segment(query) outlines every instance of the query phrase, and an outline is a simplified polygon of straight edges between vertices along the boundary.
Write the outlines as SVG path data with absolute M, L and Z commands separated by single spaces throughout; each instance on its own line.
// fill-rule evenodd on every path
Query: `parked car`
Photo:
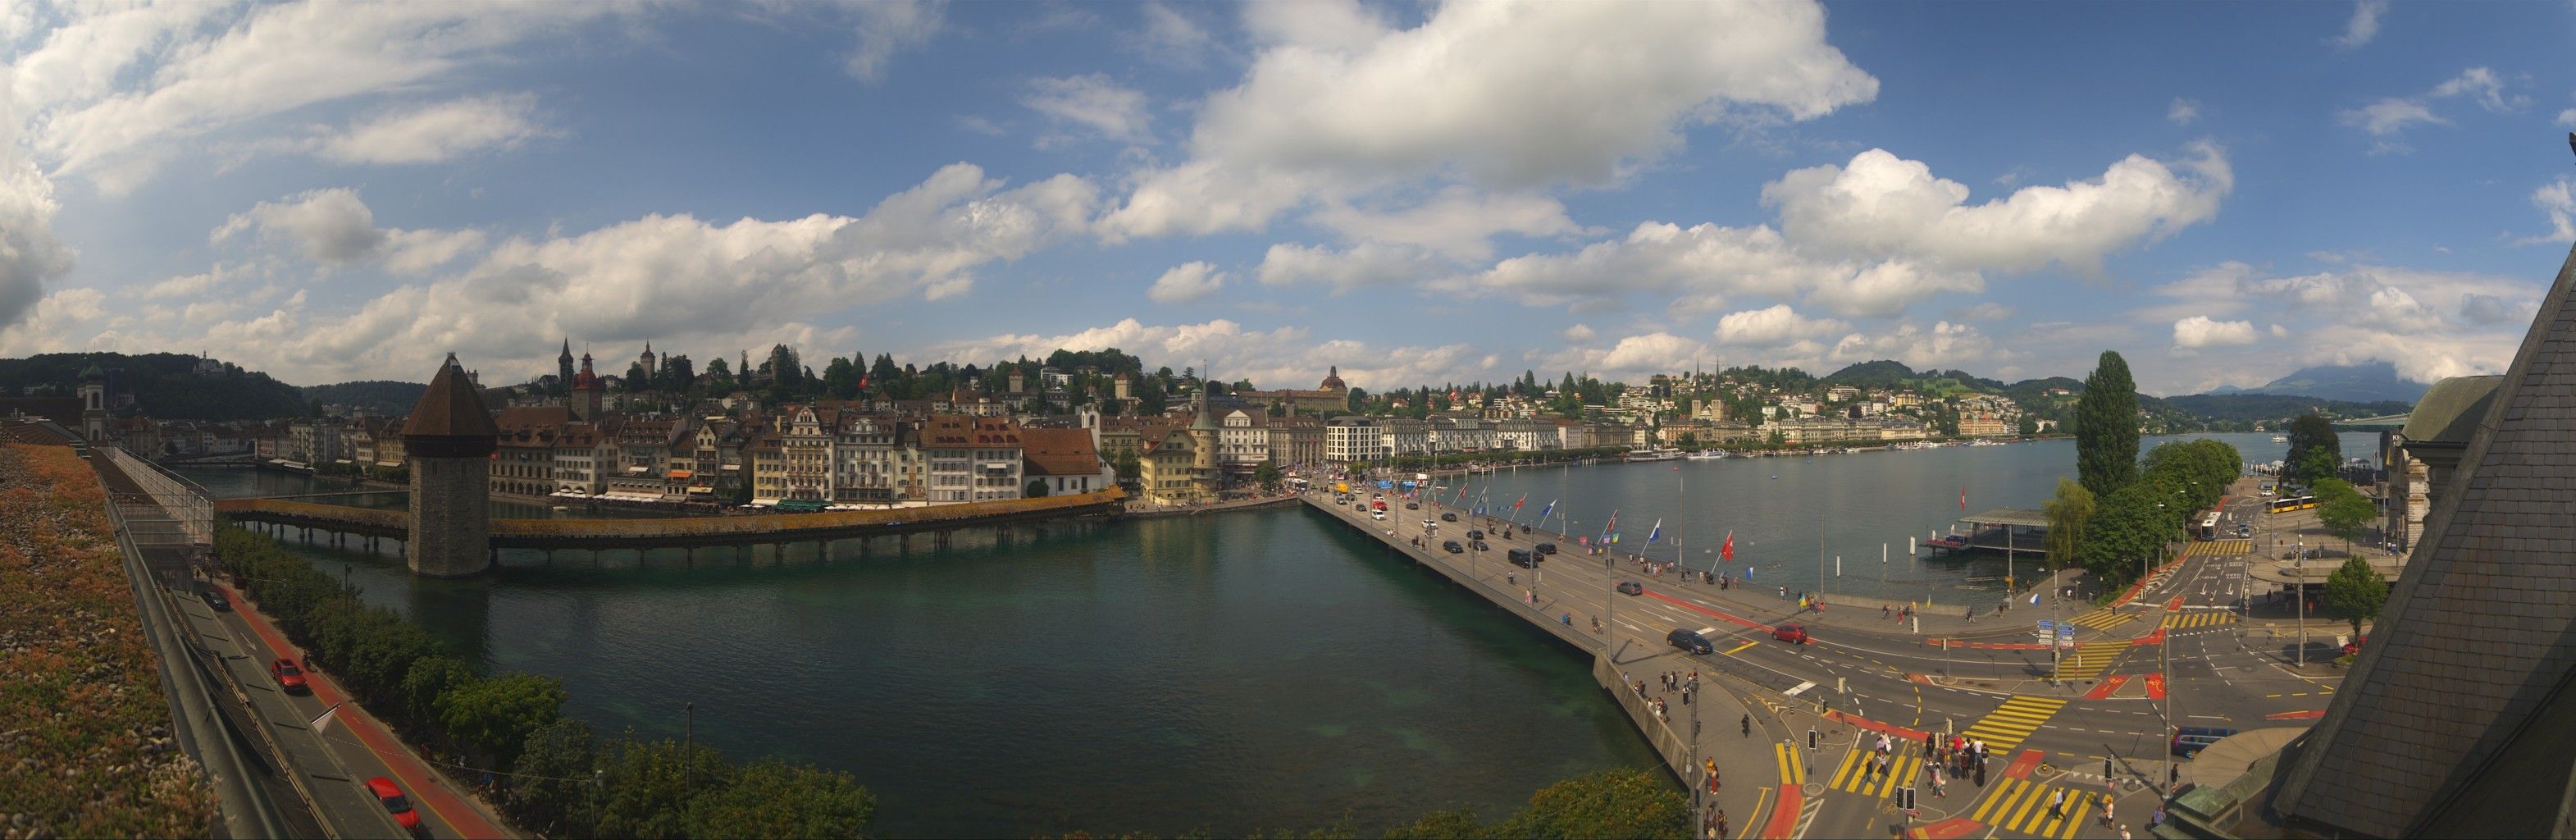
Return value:
M 2251 537 L 2251 528 L 2250 523 L 2239 523 L 2236 528 L 2236 533 L 2238 537 Z
M 1521 549 L 1511 549 L 1507 555 L 1510 562 L 1516 565 L 1526 568 L 1535 568 L 1539 559 L 1529 551 Z
M 1711 654 L 1714 649 L 1710 641 L 1696 631 L 1676 628 L 1668 634 L 1667 641 L 1672 646 L 1693 654 Z
M 1445 512 L 1440 517 L 1441 521 L 1454 523 L 1458 521 L 1458 517 L 1455 513 Z
M 216 611 L 230 611 L 232 607 L 228 597 L 220 588 L 210 584 L 206 584 L 198 586 L 198 593 L 201 599 L 212 609 Z
M 1539 554 L 1546 555 L 1552 555 L 1558 553 L 1558 547 L 1553 542 L 1544 542 L 1537 544 L 1534 548 Z
M 417 834 L 422 830 L 422 824 L 419 816 L 400 788 L 387 777 L 374 777 L 366 781 L 366 787 L 393 816 L 396 822 L 407 831 Z
M 2211 727 L 2182 727 L 2177 729 L 2171 743 L 2172 754 L 2188 758 L 2194 757 L 2202 750 L 2222 739 L 2237 734 L 2239 730 Z
M 1786 623 L 1775 627 L 1772 634 L 1775 640 L 1803 645 L 1809 642 L 1810 638 L 1801 624 L 1793 623 Z
M 1460 543 L 1454 540 L 1443 542 L 1442 547 L 1446 552 L 1454 554 L 1463 552 L 1464 550 Z
M 1641 583 L 1633 580 L 1622 580 L 1616 586 L 1616 590 L 1622 594 L 1635 596 L 1644 594 L 1644 588 Z
M 273 679 L 281 689 L 291 694 L 300 694 L 309 693 L 309 688 L 305 674 L 291 659 L 279 658 L 272 661 L 269 669 Z

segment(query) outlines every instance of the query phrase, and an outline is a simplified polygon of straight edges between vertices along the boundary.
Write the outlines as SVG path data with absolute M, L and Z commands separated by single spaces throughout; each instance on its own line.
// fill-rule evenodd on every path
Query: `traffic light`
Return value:
M 1815 750 L 1819 748 L 1819 736 L 1817 730 L 1811 728 L 1808 733 L 1808 749 Z
M 2104 758 L 2104 775 L 2106 783 L 2112 780 L 2114 772 L 2114 764 L 2113 760 L 2109 758 Z
M 1899 810 L 1911 811 L 1916 809 L 1916 787 L 1903 787 L 1898 790 Z

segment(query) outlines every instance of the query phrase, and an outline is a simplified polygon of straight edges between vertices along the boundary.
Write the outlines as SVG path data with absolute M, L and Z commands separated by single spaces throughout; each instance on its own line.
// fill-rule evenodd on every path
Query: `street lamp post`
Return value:
M 2304 571 L 2304 538 L 2300 537 L 2295 545 L 2296 560 L 2294 561 L 2296 590 L 2294 596 L 2298 603 L 2298 642 L 2294 662 L 2300 666 L 2304 665 L 2305 628 L 2304 621 L 2306 594 Z

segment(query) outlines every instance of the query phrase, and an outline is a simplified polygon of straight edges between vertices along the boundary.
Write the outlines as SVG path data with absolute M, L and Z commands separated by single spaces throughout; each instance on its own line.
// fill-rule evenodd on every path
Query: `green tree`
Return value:
M 1494 834 L 1511 837 L 1552 838 L 1618 837 L 1623 838 L 1685 838 L 1691 833 L 1689 805 L 1685 795 L 1667 785 L 1659 773 L 1637 768 L 1612 768 L 1558 782 L 1536 792 L 1525 807 L 1503 822 Z
M 802 838 L 807 837 L 859 837 L 867 830 L 877 807 L 874 795 L 847 773 L 820 769 L 809 765 L 790 765 L 773 758 L 762 759 L 740 769 L 724 786 L 704 788 L 687 803 L 683 826 L 690 837 Z
M 527 738 L 513 772 L 519 774 L 506 800 L 510 814 L 523 825 L 551 837 L 582 836 L 591 833 L 593 805 L 602 792 L 592 775 L 598 764 L 596 739 L 587 725 L 576 719 L 563 718 L 536 729 Z
M 515 760 L 529 734 L 561 718 L 560 709 L 566 695 L 559 681 L 549 677 L 515 673 L 494 678 L 474 681 L 454 687 L 437 701 L 440 719 L 453 739 L 505 766 Z
M 1045 498 L 1049 493 L 1048 483 L 1043 479 L 1032 479 L 1024 489 L 1024 498 Z
M 2348 483 L 2338 478 L 2324 478 L 2312 485 L 2312 493 L 2318 501 L 2317 517 L 2329 532 L 2346 540 L 2349 547 L 2359 539 L 2365 529 L 2377 516 L 2377 506 Z
M 2085 526 L 2078 554 L 2087 570 L 2108 586 L 2115 587 L 2139 577 L 2142 559 L 2157 553 L 2161 543 L 2173 530 L 2159 505 L 2159 495 L 2171 495 L 2148 482 L 2134 482 L 2105 497 L 2098 497 L 2096 511 Z
M 2355 636 L 2361 634 L 2361 623 L 2375 619 L 2387 600 L 2389 588 L 2384 578 L 2361 557 L 2354 556 L 2349 558 L 2330 575 L 2326 583 L 2325 605 L 2328 610 L 2350 622 Z
M 1381 835 L 1382 840 L 1448 840 L 1452 838 L 1483 838 L 1496 836 L 1493 829 L 1482 825 L 1472 809 L 1436 810 L 1412 822 L 1391 827 Z
M 1282 480 L 1282 474 L 1280 469 L 1274 461 L 1266 459 L 1255 466 L 1254 477 L 1257 483 L 1267 490 L 1275 492 Z
M 443 654 L 423 657 L 414 661 L 399 686 L 398 695 L 403 713 L 420 728 L 433 728 L 439 720 L 437 701 L 453 688 L 478 679 L 461 659 Z
M 706 373 L 709 378 L 709 390 L 716 395 L 729 393 L 738 387 L 730 363 L 719 355 L 710 361 L 706 368 Z
M 2038 418 L 2034 415 L 2025 413 L 2021 415 L 2017 423 L 2017 435 L 2024 437 L 2031 437 L 2038 434 Z
M 1141 463 L 1138 454 L 1133 450 L 1126 450 L 1118 453 L 1112 463 L 1120 482 L 1131 484 L 1141 481 Z
M 667 739 L 644 741 L 619 739 L 601 753 L 602 795 L 594 837 L 687 837 L 686 806 L 697 792 L 720 789 L 732 784 L 734 769 L 717 751 L 707 747 L 684 748 L 679 742 Z
M 2098 498 L 2106 498 L 2136 478 L 2139 439 L 2135 388 L 2127 364 L 2117 352 L 2105 350 L 2088 378 L 2077 404 L 2076 427 L 2079 481 Z
M 2340 443 L 2330 421 L 2322 415 L 2311 413 L 2300 415 L 2291 421 L 2287 434 L 2289 447 L 2284 459 L 2284 476 L 2303 485 L 2332 476 L 2341 463 Z
M 2061 477 L 2057 484 L 2055 496 L 2043 505 L 2050 525 L 2045 545 L 2052 568 L 2061 569 L 2078 562 L 2080 547 L 2085 543 L 2085 529 L 2098 508 L 2093 494 L 2076 481 Z

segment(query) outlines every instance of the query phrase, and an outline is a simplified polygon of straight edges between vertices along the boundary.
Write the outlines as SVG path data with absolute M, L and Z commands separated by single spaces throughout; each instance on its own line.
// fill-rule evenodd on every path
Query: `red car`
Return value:
M 370 792 L 380 800 L 401 827 L 407 831 L 418 835 L 421 829 L 420 818 L 402 791 L 394 782 L 384 777 L 374 777 L 367 780 L 366 785 Z
M 1781 624 L 1774 628 L 1773 633 L 1775 640 L 1804 645 L 1811 639 L 1801 625 L 1795 623 Z
M 2342 649 L 2343 655 L 2357 656 L 2367 641 L 2367 635 L 2357 637 L 2357 638 L 2346 644 Z
M 294 694 L 310 693 L 305 673 L 290 659 L 280 658 L 274 660 L 269 668 L 274 680 L 284 691 Z

